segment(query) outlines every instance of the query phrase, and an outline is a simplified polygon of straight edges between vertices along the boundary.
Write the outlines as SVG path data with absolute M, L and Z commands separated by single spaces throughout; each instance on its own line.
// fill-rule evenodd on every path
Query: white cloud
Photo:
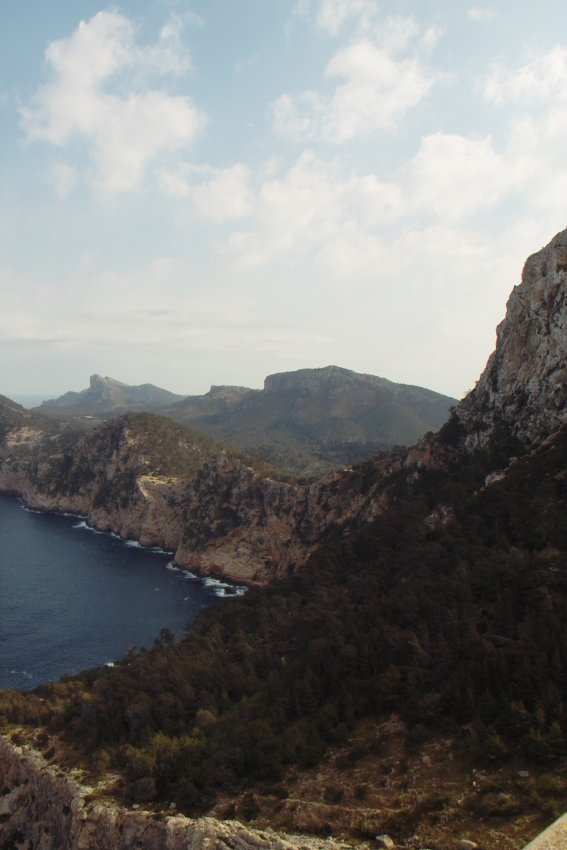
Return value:
M 78 174 L 76 169 L 72 166 L 62 161 L 58 161 L 53 163 L 48 172 L 47 178 L 54 188 L 56 193 L 60 199 L 64 199 L 72 193 L 76 186 L 78 179 Z
M 217 169 L 210 166 L 197 166 L 182 164 L 175 170 L 163 171 L 160 175 L 163 190 L 174 196 L 191 198 L 196 213 L 203 219 L 219 223 L 248 216 L 253 208 L 253 195 L 250 183 L 250 171 L 248 167 L 239 163 L 224 169 Z
M 494 19 L 498 16 L 496 10 L 490 6 L 471 6 L 467 12 L 467 17 L 472 21 L 476 23 L 483 23 Z
M 249 230 L 231 233 L 228 250 L 240 267 L 253 268 L 275 262 L 295 265 L 305 261 L 323 266 L 334 275 L 363 276 L 376 267 L 383 250 L 384 233 L 391 228 L 418 228 L 438 222 L 449 228 L 464 226 L 482 212 L 496 205 L 524 185 L 526 179 L 517 151 L 509 157 L 497 151 L 491 138 L 469 138 L 456 134 L 435 133 L 423 138 L 416 155 L 400 169 L 395 179 L 381 180 L 375 173 L 361 174 L 346 169 L 338 159 L 324 160 L 311 151 L 303 153 L 290 169 L 276 177 L 267 177 L 261 185 Z
M 196 187 L 193 192 L 193 201 L 195 209 L 204 218 L 218 222 L 241 218 L 249 214 L 252 209 L 252 194 L 249 183 L 250 176 L 248 168 L 240 164 L 228 168 L 219 170 L 211 180 Z
M 381 182 L 375 175 L 361 175 L 345 172 L 337 161 L 324 161 L 310 151 L 303 154 L 289 170 L 278 177 L 267 178 L 259 189 L 251 230 L 231 233 L 228 251 L 240 267 L 255 268 L 273 262 L 284 262 L 294 267 L 306 259 L 332 268 L 333 275 L 345 271 L 353 276 L 358 268 L 367 268 L 379 252 L 376 229 L 400 216 L 402 200 L 400 188 L 394 184 Z
M 507 161 L 495 150 L 491 138 L 472 139 L 456 134 L 436 133 L 422 138 L 419 151 L 410 163 L 406 166 L 404 175 L 406 210 L 413 210 L 435 215 L 441 219 L 450 222 L 459 220 L 478 213 L 481 209 L 494 205 L 514 186 L 513 163 Z
M 420 28 L 415 18 L 408 16 L 394 16 L 383 20 L 376 28 L 377 35 L 381 48 L 390 54 L 400 53 L 410 47 L 412 42 L 417 43 L 420 33 Z
M 129 19 L 117 12 L 102 11 L 88 21 L 82 21 L 72 36 L 50 44 L 46 52 L 46 59 L 51 75 L 50 81 L 38 90 L 32 103 L 21 111 L 23 125 L 29 141 L 45 141 L 62 148 L 77 137 L 85 140 L 94 171 L 93 182 L 105 192 L 129 191 L 140 185 L 152 161 L 164 153 L 190 144 L 201 129 L 205 119 L 188 97 L 170 95 L 161 89 L 138 90 L 129 75 L 145 76 L 151 68 L 165 73 L 186 71 L 189 59 L 183 55 L 180 39 L 180 22 L 173 19 L 162 31 L 158 44 L 145 53 L 135 42 L 135 31 Z M 114 82 L 120 94 L 108 91 Z
M 547 228 L 551 233 L 565 223 L 565 198 L 567 194 L 567 170 L 565 166 L 565 138 L 567 138 L 567 109 L 564 105 L 555 106 L 544 116 L 526 116 L 515 121 L 511 131 L 508 155 L 514 163 L 522 189 L 523 198 L 529 199 L 530 207 L 537 212 L 541 221 L 549 221 Z
M 354 20 L 359 27 L 365 29 L 369 27 L 377 15 L 378 7 L 376 0 L 320 0 L 318 6 L 315 17 L 316 23 L 322 30 L 332 35 L 337 35 L 347 22 Z
M 435 48 L 445 34 L 446 28 L 441 25 L 430 25 L 425 31 L 421 39 L 421 43 L 425 51 L 430 52 Z
M 380 130 L 392 128 L 403 115 L 417 105 L 427 94 L 437 78 L 417 57 L 395 58 L 392 52 L 367 36 L 335 53 L 325 71 L 325 77 L 343 79 L 331 96 L 315 91 L 307 91 L 297 96 L 284 94 L 272 104 L 273 127 L 276 134 L 294 141 L 319 139 L 334 143 L 344 143 Z M 401 47 L 398 32 L 396 47 Z
M 557 45 L 546 53 L 519 67 L 512 69 L 501 66 L 494 66 L 485 83 L 484 95 L 487 100 L 498 105 L 514 102 L 527 102 L 540 103 L 550 100 L 567 100 L 567 47 Z
M 172 14 L 168 20 L 161 28 L 157 44 L 142 50 L 143 55 L 139 60 L 147 66 L 154 69 L 159 73 L 184 74 L 192 68 L 192 62 L 190 53 L 184 44 L 182 38 L 184 28 L 187 21 L 195 18 L 184 15 Z M 202 19 L 198 18 L 199 25 L 203 25 Z

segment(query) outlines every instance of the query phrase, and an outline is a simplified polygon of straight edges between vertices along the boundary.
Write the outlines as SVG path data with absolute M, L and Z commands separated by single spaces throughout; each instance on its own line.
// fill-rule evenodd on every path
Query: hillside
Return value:
M 211 574 L 251 584 L 262 584 L 300 568 L 326 532 L 356 516 L 363 522 L 383 508 L 381 499 L 372 500 L 379 484 L 367 488 L 365 470 L 351 470 L 347 476 L 334 474 L 307 486 L 292 485 L 266 476 L 269 472 L 262 463 L 246 459 L 211 438 L 152 413 L 126 414 L 103 423 L 56 421 L 26 412 L 12 421 L 14 406 L 9 400 L 4 406 L 9 422 L 0 432 L 0 490 L 19 493 L 33 509 L 83 514 L 94 528 L 174 551 L 176 564 L 203 574 Z M 383 460 L 388 470 L 394 459 Z
M 139 411 L 156 411 L 179 400 L 184 397 L 148 383 L 137 386 L 131 386 L 111 378 L 95 374 L 90 377 L 89 387 L 79 392 L 68 392 L 58 398 L 45 401 L 34 411 L 47 415 L 62 417 L 89 415 L 104 418 L 126 412 Z
M 360 374 L 334 365 L 319 369 L 306 369 L 268 376 L 261 391 L 245 391 L 241 388 L 215 387 L 205 396 L 186 398 L 164 411 L 173 418 L 243 449 L 253 452 L 274 465 L 305 475 L 320 475 L 333 469 L 365 460 L 378 452 L 399 444 L 412 445 L 427 431 L 435 430 L 445 422 L 456 400 L 423 388 L 398 384 L 376 376 Z
M 456 400 L 423 388 L 398 384 L 376 376 L 360 374 L 335 366 L 319 369 L 307 369 L 267 376 L 263 391 L 234 386 L 213 386 L 205 395 L 181 397 L 148 385 L 131 387 L 109 378 L 92 375 L 89 388 L 79 393 L 67 393 L 58 399 L 45 402 L 36 411 L 53 416 L 92 416 L 103 419 L 133 410 L 146 410 L 160 413 L 243 451 L 249 452 L 269 463 L 303 479 L 317 477 L 338 468 L 365 460 L 378 452 L 400 444 L 412 445 L 427 431 L 435 430 L 445 422 Z
M 567 698 L 565 692 L 567 591 L 567 413 L 564 391 L 567 344 L 567 230 L 526 263 L 521 283 L 512 294 L 494 353 L 478 383 L 437 434 L 424 437 L 414 448 L 383 455 L 303 488 L 270 481 L 216 457 L 200 466 L 185 491 L 184 538 L 179 551 L 196 543 L 201 560 L 219 567 L 232 552 L 232 568 L 253 549 L 264 561 L 255 578 L 271 582 L 222 608 L 208 610 L 180 642 L 164 641 L 151 652 L 132 654 L 114 669 L 94 670 L 26 696 L 5 692 L 0 702 L 7 730 L 36 742 L 50 758 L 91 770 L 91 781 L 127 804 L 159 808 L 172 800 L 181 812 L 247 819 L 254 825 L 347 835 L 350 843 L 388 832 L 399 848 L 453 850 L 458 839 L 468 839 L 489 850 L 516 850 L 563 808 L 567 789 Z M 9 819 L 0 826 L 0 837 L 13 840 Z

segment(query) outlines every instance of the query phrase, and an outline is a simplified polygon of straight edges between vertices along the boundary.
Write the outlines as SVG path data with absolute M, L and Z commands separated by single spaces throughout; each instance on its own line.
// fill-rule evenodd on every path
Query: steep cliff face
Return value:
M 478 707 L 485 698 L 483 723 L 489 724 L 496 703 L 505 727 L 509 721 L 509 695 L 533 678 L 533 709 L 545 695 L 550 728 L 541 730 L 539 717 L 532 745 L 545 733 L 550 746 L 564 749 L 564 729 L 558 739 L 554 719 L 560 688 L 565 589 L 565 531 L 561 521 L 565 492 L 565 428 L 550 438 L 566 422 L 567 272 L 567 232 L 562 233 L 526 263 L 521 285 L 513 291 L 495 350 L 476 387 L 456 409 L 452 422 L 438 435 L 429 435 L 416 446 L 300 487 L 264 478 L 234 454 L 158 417 L 123 417 L 80 437 L 47 431 L 39 420 L 14 408 L 0 411 L 0 487 L 18 491 L 35 507 L 83 512 L 95 526 L 176 550 L 177 564 L 259 584 L 297 569 L 325 538 L 358 531 L 400 500 L 399 524 L 383 522 L 330 569 L 317 574 L 317 566 L 330 552 L 323 550 L 296 582 L 306 594 L 310 581 L 315 595 L 264 604 L 263 633 L 251 625 L 245 644 L 252 685 L 237 693 L 246 671 L 237 667 L 240 644 L 214 679 L 223 685 L 217 708 L 229 699 L 222 673 L 232 671 L 235 694 L 223 721 L 240 735 L 257 717 L 257 697 L 266 682 L 266 724 L 273 714 L 275 692 L 284 705 L 296 684 L 308 683 L 305 724 L 312 724 L 312 705 L 318 705 L 310 679 L 320 666 L 320 712 L 334 704 L 322 685 L 337 669 L 345 671 L 331 689 L 334 693 L 346 682 L 347 695 L 380 680 L 380 692 L 359 707 L 365 718 L 378 704 L 388 711 L 408 703 L 409 696 L 397 666 L 415 662 L 417 684 L 429 664 L 433 691 L 412 693 L 414 721 L 426 707 L 430 720 L 458 702 L 457 721 L 470 717 L 469 732 L 478 724 Z M 279 849 L 314 845 L 247 830 L 242 825 L 125 810 L 99 799 L 100 789 L 82 788 L 33 754 L 0 741 L 0 846 L 93 850 L 132 847 Z M 480 484 L 474 451 L 502 441 L 509 456 L 515 440 L 526 455 L 494 477 L 495 489 Z M 220 639 L 216 623 L 214 650 L 207 656 L 205 701 L 192 707 L 210 705 L 210 664 L 224 663 L 216 647 L 234 647 L 235 623 L 243 630 L 251 618 L 241 611 Z M 246 744 L 253 755 L 270 752 L 283 733 L 298 736 L 295 707 L 289 725 L 269 727 L 263 752 L 253 734 Z M 325 648 L 312 603 L 321 587 L 325 593 L 320 622 L 327 628 L 329 611 L 336 613 L 335 640 Z M 216 747 L 220 720 L 209 733 L 214 745 L 208 764 L 216 778 L 219 761 L 242 741 L 227 737 L 231 747 Z M 179 697 L 181 708 L 170 723 L 175 735 L 188 707 L 183 683 L 168 680 L 166 695 Z M 108 694 L 120 691 L 100 678 L 101 691 L 91 690 L 90 711 L 96 698 L 100 718 L 107 718 Z M 528 667 L 522 666 L 532 643 L 539 647 L 541 619 L 554 623 Z M 445 611 L 467 608 L 469 620 L 446 624 Z M 441 530 L 453 522 L 458 533 L 429 540 L 427 526 Z M 370 591 L 359 576 L 371 578 L 374 595 L 363 617 L 362 601 Z M 472 647 L 478 659 L 478 682 L 467 669 Z M 459 463 L 467 462 L 476 475 L 458 477 Z M 556 680 L 546 692 L 546 658 Z M 461 516 L 440 498 L 455 499 L 458 509 L 472 511 Z M 448 457 L 458 460 L 438 487 Z M 132 699 L 124 694 L 122 716 L 128 717 Z M 440 669 L 450 685 L 441 700 Z M 147 687 L 147 667 L 139 668 L 140 687 Z M 394 663 L 377 674 L 387 651 Z M 360 629 L 340 632 L 338 624 L 356 623 Z M 152 696 L 155 705 L 164 687 L 159 679 Z M 427 621 L 422 615 L 431 596 L 435 602 Z M 256 668 L 249 658 L 256 647 L 262 647 Z M 439 469 L 440 475 L 420 476 L 423 467 Z M 82 692 L 75 703 L 75 716 L 86 703 Z M 348 597 L 344 569 L 353 569 Z M 338 604 L 329 607 L 328 594 L 334 587 Z M 517 710 L 519 724 L 526 723 L 526 707 Z M 332 727 L 338 714 L 320 715 Z M 361 559 L 367 561 L 365 573 L 355 573 Z M 507 540 L 498 550 L 491 538 Z M 117 668 L 104 676 L 124 676 Z M 515 599 L 506 595 L 511 581 Z M 273 657 L 279 666 L 267 667 Z
M 401 467 L 404 454 L 372 462 L 357 469 L 331 475 L 311 485 L 299 487 L 263 478 L 247 467 L 227 457 L 222 457 L 203 467 L 187 487 L 182 499 L 186 507 L 183 538 L 175 556 L 176 563 L 203 573 L 219 573 L 233 579 L 262 584 L 293 572 L 301 567 L 326 534 L 352 523 L 360 525 L 375 518 L 389 502 L 384 483 L 390 475 Z
M 45 434 L 40 427 L 17 421 L 6 431 L 3 443 L 4 460 L 0 467 L 0 489 L 21 494 L 30 507 L 48 511 L 70 512 L 84 515 L 95 528 L 138 540 L 144 545 L 157 545 L 175 552 L 175 563 L 202 573 L 219 574 L 234 580 L 260 584 L 285 575 L 301 566 L 326 532 L 357 517 L 363 522 L 376 515 L 385 505 L 379 482 L 401 461 L 394 459 L 379 461 L 349 472 L 333 474 L 310 486 L 297 486 L 266 478 L 213 441 L 163 418 L 142 414 L 122 417 L 74 439 L 69 446 L 61 446 L 61 434 Z
M 378 458 L 352 470 L 331 474 L 310 485 L 297 486 L 266 478 L 209 438 L 152 414 L 131 414 L 109 422 L 83 436 L 57 430 L 5 399 L 0 408 L 0 430 L 3 434 L 0 461 L 0 489 L 19 492 L 33 508 L 83 513 L 96 528 L 173 550 L 177 564 L 205 573 L 217 573 L 238 581 L 261 583 L 289 574 L 302 565 L 327 534 L 347 526 L 352 529 L 376 518 L 388 504 L 387 479 L 400 469 L 443 464 L 447 432 L 425 438 L 417 447 Z M 503 440 L 510 456 L 515 442 L 525 447 L 556 430 L 567 418 L 567 231 L 562 231 L 549 245 L 526 261 L 521 283 L 510 296 L 506 318 L 498 328 L 497 347 L 475 389 L 457 407 L 453 420 L 459 439 L 453 443 L 472 451 Z M 267 380 L 266 393 L 274 393 L 285 378 L 274 376 Z M 294 381 L 312 381 L 312 369 L 292 376 Z M 329 369 L 329 380 L 344 380 L 343 370 Z
M 497 345 L 476 387 L 457 407 L 457 416 L 466 429 L 466 444 L 469 449 L 486 446 L 497 434 L 507 434 L 526 446 L 557 429 L 567 418 L 567 229 L 555 236 L 547 246 L 530 257 L 525 264 L 520 285 L 515 287 L 508 302 L 506 317 L 497 330 Z

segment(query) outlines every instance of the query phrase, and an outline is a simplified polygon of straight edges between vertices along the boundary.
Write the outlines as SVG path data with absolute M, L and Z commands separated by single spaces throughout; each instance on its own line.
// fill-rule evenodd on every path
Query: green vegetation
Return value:
M 425 432 L 439 428 L 447 418 L 453 399 L 423 388 L 397 384 L 375 376 L 361 374 L 334 366 L 320 369 L 306 369 L 269 376 L 263 391 L 234 388 L 218 388 L 205 396 L 189 397 L 162 411 L 176 420 L 210 434 L 245 451 L 250 451 L 267 462 L 294 475 L 310 478 L 319 477 L 335 469 L 362 462 L 383 450 L 399 444 L 413 445 Z
M 442 425 L 446 419 L 453 399 L 423 388 L 398 384 L 376 376 L 360 374 L 335 366 L 319 369 L 306 369 L 269 376 L 263 391 L 239 387 L 213 387 L 206 395 L 182 397 L 149 385 L 131 387 L 109 378 L 91 375 L 90 388 L 79 393 L 68 393 L 58 399 L 47 401 L 36 410 L 58 419 L 65 418 L 86 422 L 85 416 L 107 419 L 126 413 L 145 410 L 165 414 L 173 420 L 235 447 L 238 452 L 248 452 L 272 467 L 271 477 L 282 477 L 280 470 L 292 480 L 300 479 L 312 480 L 338 468 L 362 462 L 383 450 L 399 444 L 411 445 L 425 433 Z
M 370 527 L 326 541 L 297 576 L 251 592 L 227 606 L 208 610 L 180 643 L 164 632 L 154 649 L 134 652 L 114 669 L 96 669 L 25 696 L 5 692 L 0 700 L 4 722 L 45 724 L 97 770 L 118 769 L 124 777 L 123 795 L 132 802 L 155 799 L 173 800 L 186 812 L 202 812 L 220 796 L 258 787 L 276 787 L 291 766 L 313 767 L 364 718 L 383 718 L 396 711 L 421 740 L 433 734 L 464 735 L 473 757 L 488 765 L 502 764 L 520 750 L 546 773 L 565 753 L 567 734 L 567 695 L 563 684 L 567 659 L 567 475 L 567 432 L 565 428 L 556 439 L 514 463 L 504 479 L 483 488 L 486 472 L 494 467 L 490 457 L 459 457 L 444 470 L 401 471 L 389 484 L 389 497 L 395 507 Z M 511 816 L 517 803 L 494 790 L 478 800 L 479 809 L 493 817 Z M 528 793 L 553 798 L 559 791 L 535 784 Z M 442 523 L 440 505 L 451 505 L 452 522 Z M 337 798 L 337 788 L 329 787 L 327 797 Z

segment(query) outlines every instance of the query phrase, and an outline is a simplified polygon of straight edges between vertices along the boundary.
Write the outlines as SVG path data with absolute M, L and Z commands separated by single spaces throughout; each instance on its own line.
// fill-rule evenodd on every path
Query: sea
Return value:
M 174 566 L 172 554 L 156 548 L 145 548 L 133 540 L 123 540 L 116 535 L 92 530 L 83 517 L 30 511 L 17 496 L 0 493 L 0 688 L 26 690 L 94 666 L 111 665 L 138 647 L 152 647 L 164 627 L 180 638 L 202 609 L 215 604 L 226 604 L 246 589 L 212 578 L 200 578 Z

